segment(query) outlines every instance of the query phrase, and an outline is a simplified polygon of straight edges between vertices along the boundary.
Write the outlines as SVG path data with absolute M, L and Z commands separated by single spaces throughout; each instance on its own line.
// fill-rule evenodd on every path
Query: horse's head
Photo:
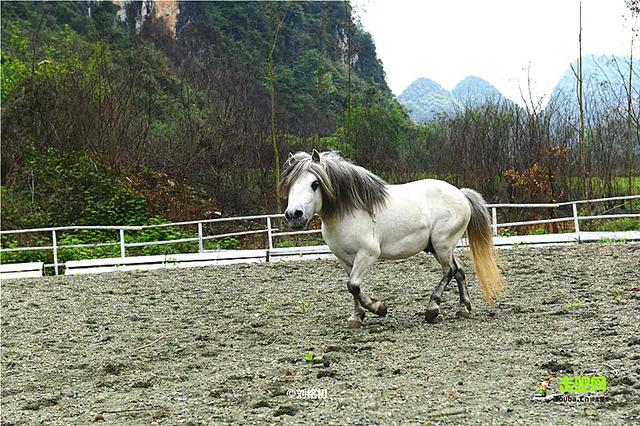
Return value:
M 311 155 L 300 152 L 294 155 L 290 154 L 285 166 L 282 178 L 282 188 L 288 192 L 288 204 L 284 214 L 287 221 L 292 228 L 299 229 L 305 228 L 314 215 L 322 210 L 323 201 L 322 190 L 322 173 L 320 165 L 320 153 L 314 149 Z

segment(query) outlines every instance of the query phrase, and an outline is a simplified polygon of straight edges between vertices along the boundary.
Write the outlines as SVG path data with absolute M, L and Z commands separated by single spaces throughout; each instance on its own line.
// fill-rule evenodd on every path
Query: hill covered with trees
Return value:
M 349 3 L 333 2 L 87 2 L 2 2 L 2 212 L 4 229 L 71 224 L 140 223 L 154 216 L 169 219 L 199 218 L 217 209 L 224 214 L 274 211 L 276 207 L 276 167 L 289 151 L 319 147 L 339 149 L 354 158 L 382 148 L 380 140 L 407 141 L 413 128 L 405 113 L 392 98 L 370 36 L 353 20 Z

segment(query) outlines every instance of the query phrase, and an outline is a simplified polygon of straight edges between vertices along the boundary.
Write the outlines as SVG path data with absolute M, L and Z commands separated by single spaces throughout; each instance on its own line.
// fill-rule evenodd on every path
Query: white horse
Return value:
M 451 278 L 455 278 L 458 284 L 460 300 L 457 316 L 470 317 L 471 306 L 461 262 L 452 254 L 457 242 L 467 232 L 476 272 L 486 301 L 491 304 L 504 288 L 502 278 L 496 264 L 496 254 L 492 238 L 490 218 L 481 195 L 470 189 L 459 189 L 443 181 L 428 179 L 393 186 L 362 167 L 354 165 L 333 152 L 319 152 L 314 149 L 312 154 L 301 152 L 290 155 L 284 166 L 281 181 L 282 194 L 288 193 L 288 205 L 284 216 L 294 229 L 304 228 L 316 213 L 322 219 L 322 236 L 349 276 L 347 287 L 354 298 L 355 310 L 346 323 L 351 328 L 360 328 L 365 317 L 364 308 L 380 316 L 386 315 L 387 309 L 383 301 L 369 298 L 361 288 L 367 270 L 379 259 L 403 259 L 423 251 L 433 253 L 443 269 L 443 277 L 432 293 L 425 317 L 428 322 L 433 322 L 439 314 L 442 295 Z

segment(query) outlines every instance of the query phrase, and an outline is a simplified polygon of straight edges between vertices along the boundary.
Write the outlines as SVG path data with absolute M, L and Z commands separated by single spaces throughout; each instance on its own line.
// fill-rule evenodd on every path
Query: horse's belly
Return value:
M 397 234 L 393 238 L 385 239 L 381 242 L 380 249 L 381 249 L 380 258 L 385 259 L 400 259 L 412 256 L 424 250 L 427 246 L 429 238 L 429 231 L 425 228 L 408 234 L 399 238 Z

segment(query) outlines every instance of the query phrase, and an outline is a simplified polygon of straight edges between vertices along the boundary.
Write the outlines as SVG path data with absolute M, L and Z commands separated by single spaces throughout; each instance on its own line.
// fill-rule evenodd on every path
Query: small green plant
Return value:
M 603 244 L 609 245 L 616 244 L 625 244 L 626 240 L 623 238 L 618 238 L 616 239 L 607 237 L 600 240 Z
M 546 229 L 543 227 L 539 227 L 541 228 L 537 228 L 530 232 L 530 235 L 542 235 L 546 234 Z
M 564 308 L 567 309 L 573 309 L 582 307 L 584 303 L 583 301 L 577 299 L 573 301 L 564 305 Z
M 550 388 L 547 382 L 543 382 L 543 383 L 537 385 L 536 388 L 536 395 L 543 397 L 546 397 L 548 392 L 550 389 Z
M 498 232 L 497 235 L 501 237 L 506 237 L 515 236 L 517 235 L 515 231 L 511 228 L 504 228 Z
M 321 355 L 314 355 L 314 354 L 310 352 L 304 354 L 304 358 L 306 362 L 317 363 L 321 363 L 323 359 L 323 356 Z
M 554 378 L 550 376 L 546 376 L 540 383 L 536 383 L 535 388 L 535 396 L 540 397 L 546 397 L 548 393 L 552 390 L 551 386 L 551 382 L 555 379 Z
M 518 249 L 522 248 L 526 248 L 528 247 L 528 243 L 521 242 L 517 242 L 512 245 L 512 247 Z
M 608 295 L 612 298 L 614 302 L 619 303 L 624 303 L 624 291 L 618 288 L 614 288 L 609 291 Z
M 303 313 L 308 313 L 310 309 L 312 302 L 308 300 L 301 300 L 301 305 Z

